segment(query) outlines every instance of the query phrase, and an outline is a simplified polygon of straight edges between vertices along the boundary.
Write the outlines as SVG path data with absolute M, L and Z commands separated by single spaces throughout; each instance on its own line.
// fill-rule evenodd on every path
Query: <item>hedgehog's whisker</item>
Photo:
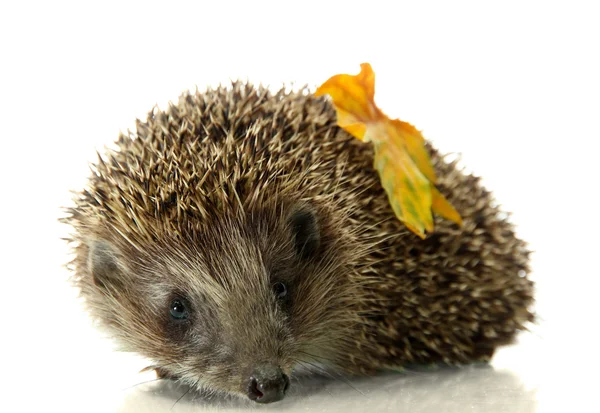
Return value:
M 332 359 L 321 356 L 318 356 L 305 351 L 299 350 L 297 351 L 310 357 L 312 357 L 316 359 L 321 359 L 329 362 L 334 365 L 337 365 L 338 363 Z
M 173 409 L 177 403 L 181 400 L 190 392 L 192 388 L 196 388 L 197 384 L 199 383 L 200 379 L 198 379 L 193 385 L 189 385 L 187 391 L 184 392 L 183 395 L 178 398 L 173 405 L 170 410 L 174 410 Z
M 359 390 L 354 386 L 347 380 L 340 376 L 336 376 L 324 369 L 310 362 L 303 360 L 294 360 L 304 366 L 309 372 L 314 373 L 319 373 L 328 376 L 334 380 L 341 382 L 345 384 L 355 391 L 359 393 L 364 396 L 364 393 Z
M 140 382 L 131 386 L 129 386 L 121 390 L 122 391 L 126 391 L 138 386 L 149 383 L 165 380 L 172 380 L 171 378 L 165 377 L 159 377 L 157 378 Z M 158 366 L 150 366 L 141 371 L 141 372 L 152 370 L 160 369 L 170 365 L 177 364 L 177 362 L 171 362 L 173 363 L 169 363 Z M 191 368 L 177 373 L 180 374 L 184 375 L 194 370 L 195 369 Z
M 306 364 L 310 365 L 318 371 L 334 379 L 344 383 L 357 392 L 363 396 L 367 396 L 365 394 L 354 386 L 346 379 L 340 375 L 336 376 L 332 373 L 321 367 L 313 363 L 309 362 L 305 360 L 295 360 L 306 367 L 310 372 L 310 368 Z
M 310 370 L 309 366 L 306 366 L 301 360 L 295 359 L 293 361 L 303 366 L 311 373 L 315 373 L 314 371 Z M 290 378 L 290 380 L 294 380 L 299 384 L 301 384 L 301 380 L 293 375 Z M 333 397 L 333 395 L 326 386 L 325 389 L 330 396 Z
M 127 387 L 120 390 L 123 392 L 144 384 L 150 383 L 158 381 L 165 380 L 165 378 L 155 378 L 155 379 L 144 381 L 138 383 Z

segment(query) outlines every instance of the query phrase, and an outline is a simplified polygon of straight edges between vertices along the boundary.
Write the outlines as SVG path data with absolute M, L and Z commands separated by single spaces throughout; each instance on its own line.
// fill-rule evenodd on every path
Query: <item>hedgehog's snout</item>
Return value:
M 252 373 L 247 385 L 247 394 L 250 399 L 259 403 L 269 403 L 278 401 L 283 399 L 290 383 L 288 376 L 284 373 L 280 367 L 270 364 L 261 364 Z

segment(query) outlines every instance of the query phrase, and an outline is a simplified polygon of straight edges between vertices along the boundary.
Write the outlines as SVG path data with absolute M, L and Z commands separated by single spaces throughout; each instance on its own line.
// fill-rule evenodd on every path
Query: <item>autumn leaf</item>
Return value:
M 359 75 L 338 74 L 330 78 L 317 89 L 316 96 L 331 95 L 336 112 L 338 125 L 358 139 L 365 142 L 372 142 L 375 151 L 374 164 L 395 214 L 412 231 L 424 239 L 426 232 L 432 232 L 434 228 L 432 211 L 437 214 L 458 224 L 462 224 L 461 216 L 435 187 L 436 177 L 422 134 L 413 126 L 398 119 L 390 119 L 374 103 L 375 86 L 375 75 L 369 63 L 362 63 Z

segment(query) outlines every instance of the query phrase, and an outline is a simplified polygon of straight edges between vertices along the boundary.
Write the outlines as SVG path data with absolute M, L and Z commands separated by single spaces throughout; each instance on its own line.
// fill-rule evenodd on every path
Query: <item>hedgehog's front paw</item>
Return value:
M 177 380 L 178 378 L 170 374 L 164 369 L 163 368 L 151 365 L 151 366 L 146 367 L 139 372 L 142 373 L 152 371 L 154 371 L 157 377 L 157 379 L 162 380 L 162 379 Z
M 179 378 L 177 377 L 172 375 L 165 370 L 159 367 L 158 368 L 154 368 L 157 378 L 160 379 L 176 380 Z

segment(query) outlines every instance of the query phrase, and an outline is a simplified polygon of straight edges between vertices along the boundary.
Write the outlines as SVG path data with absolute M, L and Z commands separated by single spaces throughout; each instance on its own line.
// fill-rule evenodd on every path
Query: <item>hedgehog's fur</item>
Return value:
M 372 147 L 355 139 L 336 126 L 335 111 L 326 98 L 316 98 L 307 91 L 274 93 L 242 83 L 234 83 L 231 87 L 185 94 L 165 111 L 153 110 L 145 122 L 137 121 L 137 133 L 119 137 L 117 150 L 100 157 L 86 190 L 78 196 L 65 221 L 74 226 L 74 279 L 94 316 L 104 324 L 124 348 L 150 357 L 161 374 L 212 390 L 244 395 L 245 379 L 255 363 L 267 361 L 280 365 L 287 374 L 300 362 L 318 363 L 340 372 L 364 374 L 414 363 L 465 363 L 489 359 L 497 346 L 508 343 L 531 320 L 532 284 L 528 277 L 528 252 L 477 177 L 466 175 L 430 148 L 438 179 L 437 186 L 464 218 L 462 227 L 440 218 L 435 221 L 435 232 L 422 241 L 395 218 L 373 166 Z M 319 241 L 306 257 L 294 248 L 295 231 L 288 221 L 298 211 L 307 211 L 315 216 Z M 173 293 L 187 297 L 195 313 L 184 327 L 169 325 L 168 306 Z M 269 288 L 275 279 L 288 282 L 290 301 L 277 303 Z M 94 278 L 91 267 L 106 259 L 109 263 Z

